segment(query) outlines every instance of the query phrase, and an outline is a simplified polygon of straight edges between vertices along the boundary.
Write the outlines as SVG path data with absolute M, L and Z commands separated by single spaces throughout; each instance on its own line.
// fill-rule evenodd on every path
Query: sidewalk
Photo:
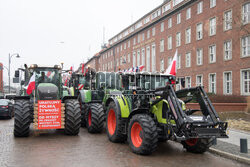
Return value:
M 250 133 L 248 132 L 236 130 L 231 130 L 233 129 L 229 130 L 229 138 L 223 139 L 217 139 L 217 144 L 212 146 L 210 149 L 210 152 L 212 152 L 228 158 L 236 160 L 241 162 L 246 163 L 250 165 Z M 242 138 L 247 139 L 248 149 L 248 153 L 240 153 L 240 139 Z

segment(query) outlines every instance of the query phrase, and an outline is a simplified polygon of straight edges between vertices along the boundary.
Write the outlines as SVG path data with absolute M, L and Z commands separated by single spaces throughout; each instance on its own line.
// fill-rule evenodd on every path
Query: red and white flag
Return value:
M 140 72 L 141 71 L 142 71 L 144 67 L 144 65 L 141 65 L 138 67 Z
M 30 79 L 29 83 L 27 87 L 27 90 L 26 91 L 29 96 L 35 88 L 35 74 L 34 72 Z
M 176 76 L 177 69 L 176 64 L 177 66 L 177 56 L 178 52 L 176 49 L 176 52 L 172 61 L 170 65 L 167 69 L 165 73 L 167 75 L 171 75 Z

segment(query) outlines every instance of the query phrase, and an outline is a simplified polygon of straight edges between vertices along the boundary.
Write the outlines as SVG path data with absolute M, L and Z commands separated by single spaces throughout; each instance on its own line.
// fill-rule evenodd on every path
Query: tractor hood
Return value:
M 58 99 L 58 88 L 55 84 L 49 83 L 41 83 L 37 86 L 38 98 L 40 100 L 54 100 Z

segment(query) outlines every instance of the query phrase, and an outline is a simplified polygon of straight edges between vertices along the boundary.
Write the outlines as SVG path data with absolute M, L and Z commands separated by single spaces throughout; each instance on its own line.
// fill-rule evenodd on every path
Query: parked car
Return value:
M 0 99 L 0 117 L 7 117 L 11 119 L 14 115 L 14 106 L 12 102 L 13 101 L 11 101 L 7 99 Z

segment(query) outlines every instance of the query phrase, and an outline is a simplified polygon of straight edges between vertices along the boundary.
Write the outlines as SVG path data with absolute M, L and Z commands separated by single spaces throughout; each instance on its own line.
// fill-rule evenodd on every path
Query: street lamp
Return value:
M 10 70 L 11 58 L 16 55 L 16 58 L 20 58 L 19 54 L 17 53 L 12 54 L 12 56 L 9 52 L 9 65 L 8 72 L 9 86 L 9 94 L 10 92 Z

